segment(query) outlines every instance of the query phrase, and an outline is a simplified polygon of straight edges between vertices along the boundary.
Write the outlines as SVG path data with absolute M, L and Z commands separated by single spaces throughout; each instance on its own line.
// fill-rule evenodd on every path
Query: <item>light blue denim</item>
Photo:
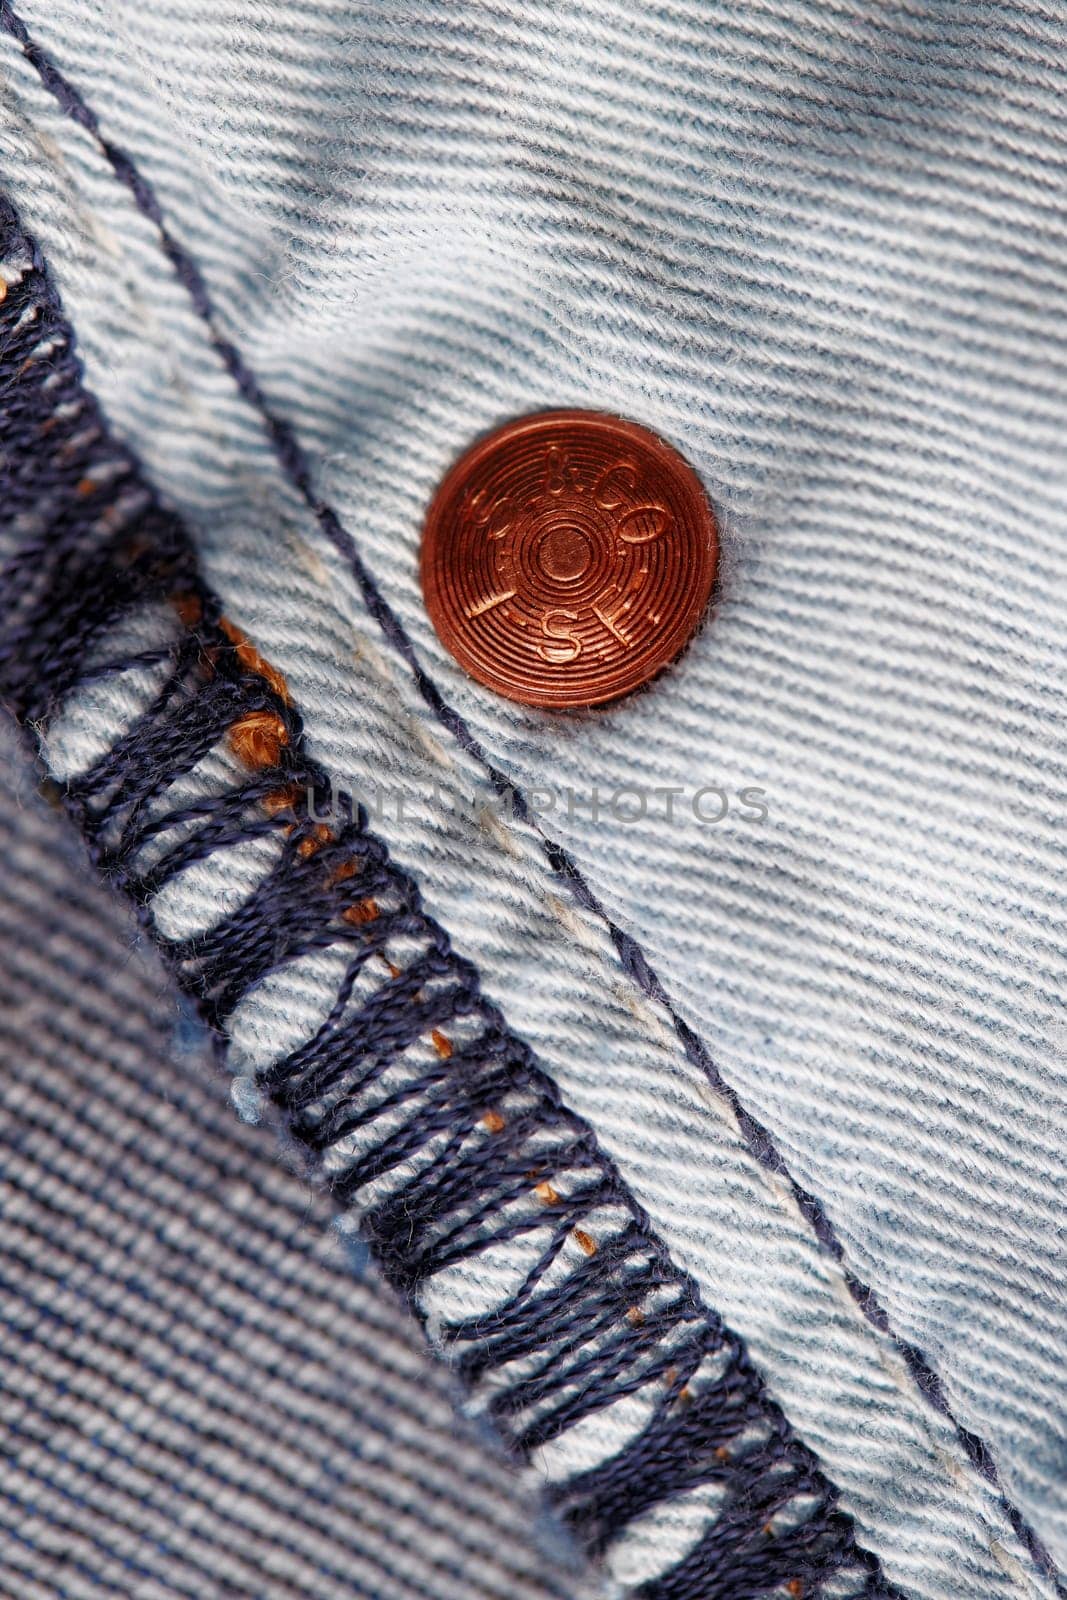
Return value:
M 927 1596 L 1049 1593 L 1004 1509 L 1012 1506 L 1061 1561 L 1067 1557 L 1064 1225 L 1067 1053 L 1060 893 L 1065 756 L 1059 702 L 1067 611 L 1065 520 L 1065 8 L 932 4 L 862 13 L 840 5 L 587 4 L 232 7 L 29 2 L 22 10 L 156 185 L 169 225 L 202 265 L 220 333 L 233 341 L 309 455 L 316 491 L 337 511 L 429 674 L 493 764 L 527 791 L 573 792 L 536 825 L 458 822 L 432 805 L 382 823 L 580 1110 L 590 1118 L 669 1241 L 747 1339 L 789 1415 L 823 1457 L 891 1577 Z M 19 201 L 51 254 L 97 388 L 165 491 L 199 530 L 212 581 L 298 690 L 315 748 L 356 788 L 370 771 L 487 798 L 486 768 L 421 700 L 404 660 L 230 378 L 151 221 L 7 46 L 6 161 Z M 714 613 L 680 664 L 647 692 L 603 713 L 563 719 L 511 707 L 463 677 L 428 625 L 416 578 L 421 516 L 442 471 L 479 431 L 518 412 L 569 404 L 628 414 L 676 443 L 703 475 L 721 518 L 725 565 Z M 768 819 L 594 821 L 588 797 L 633 784 L 765 790 Z M 600 908 L 569 901 L 541 850 L 544 836 L 567 849 Z M 608 921 L 635 940 L 664 987 L 652 996 L 618 963 Z M 761 1165 L 738 1104 L 767 1131 L 786 1173 Z M 902 1352 L 920 1354 L 941 1402 L 932 1406 Z M 681 1026 L 700 1038 L 722 1081 L 695 1065 Z M 967 1436 L 986 1447 L 1000 1486 L 976 1470 Z M 865 1319 L 856 1287 L 876 1294 L 884 1325 Z

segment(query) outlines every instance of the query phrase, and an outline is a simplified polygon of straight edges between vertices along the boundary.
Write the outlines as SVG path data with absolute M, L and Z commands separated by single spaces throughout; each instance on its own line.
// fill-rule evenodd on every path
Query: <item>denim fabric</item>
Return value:
M 34 791 L 32 773 L 7 724 L 0 725 L 0 1147 L 0 1425 L 5 1443 L 0 1519 L 0 1593 L 13 1600 L 90 1596 L 289 1600 L 306 1596 L 409 1600 L 548 1600 L 584 1591 L 581 1577 L 530 1542 L 535 1512 L 502 1460 L 455 1420 L 449 1386 L 376 1273 L 331 1226 L 324 1199 L 273 1158 L 271 1134 L 237 1122 L 191 1009 L 177 1006 L 163 971 L 114 899 L 88 880 L 85 859 L 68 825 Z
M 370 769 L 492 793 L 472 740 L 526 791 L 569 785 L 580 804 L 533 827 L 465 829 L 437 812 L 383 825 L 557 1074 L 593 1122 L 669 1241 L 754 1346 L 787 1410 L 827 1460 L 890 1572 L 927 1594 L 1028 1592 L 1040 1583 L 1017 1536 L 1019 1515 L 1063 1553 L 1063 949 L 1053 901 L 1063 769 L 1054 696 L 1063 622 L 1063 152 L 1056 108 L 1066 19 L 1058 9 L 963 5 L 855 16 L 842 8 L 596 7 L 314 8 L 275 6 L 219 23 L 206 11 L 31 4 L 23 9 L 162 196 L 165 223 L 205 272 L 193 283 L 91 132 L 77 129 L 11 47 L 10 180 L 48 248 L 106 404 L 199 532 L 212 580 L 298 688 L 313 745 L 355 789 Z M 717 615 L 677 669 L 644 696 L 596 718 L 547 719 L 496 702 L 455 672 L 426 625 L 414 578 L 419 515 L 442 468 L 478 429 L 516 411 L 570 402 L 633 414 L 685 448 L 721 504 L 728 557 Z M 634 780 L 767 790 L 768 823 L 594 825 L 581 798 Z M 309 453 L 308 483 L 262 422 L 248 370 Z M 408 643 L 463 724 L 404 672 Z
M 343 1233 L 358 1231 L 463 1380 L 469 1405 L 516 1457 L 540 1471 L 544 1500 L 598 1566 L 610 1592 L 644 1600 L 760 1600 L 783 1591 L 815 1600 L 902 1600 L 841 1509 L 840 1492 L 772 1399 L 748 1351 L 666 1247 L 602 1144 L 483 989 L 481 974 L 425 909 L 418 883 L 396 863 L 362 807 L 321 818 L 332 775 L 310 755 L 300 708 L 284 675 L 234 623 L 207 584 L 183 523 L 163 505 L 85 387 L 74 339 L 41 256 L 8 205 L 0 202 L 0 362 L 10 401 L 0 416 L 0 691 L 30 732 L 50 769 L 54 795 L 85 835 L 94 867 L 127 896 L 226 1061 L 249 1068 L 232 1086 L 241 1114 L 272 1123 L 311 1184 L 331 1195 Z M 961 1553 L 968 1571 L 984 1556 L 972 1544 Z

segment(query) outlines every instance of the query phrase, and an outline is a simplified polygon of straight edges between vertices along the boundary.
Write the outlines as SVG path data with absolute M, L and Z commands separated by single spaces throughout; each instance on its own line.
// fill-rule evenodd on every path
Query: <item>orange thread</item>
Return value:
M 315 826 L 311 834 L 302 839 L 297 846 L 297 853 L 305 860 L 314 854 L 333 838 L 329 828 L 324 824 L 320 823 Z
M 342 919 L 351 925 L 356 926 L 364 925 L 373 921 L 377 918 L 379 911 L 377 904 L 373 899 L 368 898 L 360 901 L 346 908 L 342 913 Z M 399 975 L 399 969 L 393 967 L 387 962 L 394 977 Z
M 803 1592 L 803 1582 L 799 1578 L 795 1578 L 786 1583 L 786 1589 L 789 1595 L 795 1600 L 802 1600 Z
M 75 491 L 78 496 L 83 498 L 87 497 L 96 492 L 98 485 L 91 477 L 86 476 L 79 480 Z
M 272 791 L 263 797 L 260 803 L 270 816 L 274 816 L 286 810 L 293 809 L 300 794 L 300 790 L 296 785 Z
M 560 1204 L 560 1195 L 547 1180 L 539 1183 L 534 1187 L 534 1192 L 545 1205 L 552 1206 Z
M 496 1134 L 502 1131 L 506 1125 L 505 1119 L 500 1112 L 491 1108 L 482 1115 L 481 1121 L 489 1133 Z
M 220 629 L 233 645 L 239 662 L 247 670 L 264 679 L 275 694 L 287 705 L 291 704 L 291 698 L 284 676 L 264 658 L 241 630 L 226 618 L 221 618 L 219 624 Z
M 282 717 L 271 710 L 258 710 L 247 713 L 231 726 L 228 737 L 232 750 L 244 764 L 253 768 L 264 768 L 279 764 L 282 749 L 288 742 L 288 733 Z
M 728 1462 L 731 1458 L 729 1449 L 721 1445 L 714 1450 L 715 1458 L 722 1463 Z
M 453 1047 L 451 1041 L 442 1033 L 434 1028 L 431 1032 L 431 1039 L 439 1055 L 444 1059 L 450 1059 L 453 1053 Z
M 646 1319 L 643 1310 L 638 1306 L 634 1305 L 629 1308 L 626 1313 L 626 1319 L 630 1326 L 636 1329 L 642 1327 L 645 1323 Z
M 573 1236 L 584 1253 L 590 1258 L 597 1253 L 597 1243 L 588 1233 L 576 1227 L 573 1231 Z

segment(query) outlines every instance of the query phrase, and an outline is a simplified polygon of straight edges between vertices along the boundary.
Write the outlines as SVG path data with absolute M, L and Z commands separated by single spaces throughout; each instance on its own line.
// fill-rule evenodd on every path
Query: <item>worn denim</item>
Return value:
M 429 914 L 419 882 L 394 859 L 363 806 L 320 813 L 337 781 L 312 753 L 289 681 L 226 613 L 181 519 L 163 503 L 85 385 L 75 337 L 39 249 L 7 202 L 0 203 L 0 351 L 12 400 L 1 415 L 0 691 L 38 747 L 54 797 L 85 836 L 93 866 L 128 899 L 232 1072 L 235 1105 L 247 1119 L 271 1123 L 310 1185 L 331 1197 L 342 1232 L 358 1234 L 465 1383 L 466 1405 L 539 1478 L 549 1520 L 595 1563 L 604 1590 L 650 1600 L 805 1592 L 822 1600 L 901 1600 L 901 1591 L 862 1543 L 822 1462 L 789 1424 L 745 1346 L 658 1232 L 592 1125 L 568 1102 L 442 922 Z M 113 169 L 148 199 L 132 167 L 111 149 Z M 37 53 L 41 79 L 74 96 Z
M 273 1158 L 271 1133 L 236 1120 L 191 1007 L 177 1006 L 162 969 L 122 907 L 88 876 L 84 852 L 41 796 L 7 722 L 0 724 L 0 962 L 5 1000 L 0 1018 L 0 1284 L 5 1310 L 0 1336 L 0 1406 L 6 1454 L 0 1512 L 0 1593 L 18 1600 L 54 1600 L 55 1596 L 295 1597 L 514 1600 L 570 1600 L 583 1582 L 564 1546 L 551 1553 L 531 1503 L 486 1440 L 455 1421 L 449 1385 L 354 1239 L 334 1230 L 324 1199 Z
M 1058 909 L 1064 754 L 1057 700 L 1065 609 L 1062 64 L 1067 15 L 1059 8 L 930 5 L 871 14 L 785 2 L 734 13 L 715 5 L 313 7 L 154 7 L 29 2 L 21 13 L 96 108 L 99 130 L 76 123 L 13 40 L 5 44 L 4 168 L 14 195 L 47 251 L 106 410 L 196 533 L 211 582 L 295 688 L 313 750 L 353 792 L 383 779 L 415 796 L 402 818 L 387 806 L 379 826 L 577 1110 L 589 1120 L 676 1256 L 749 1345 L 794 1424 L 819 1453 L 892 1580 L 923 1596 L 1052 1593 L 1034 1543 L 1065 1557 L 1064 952 Z M 606 713 L 562 719 L 514 709 L 463 678 L 428 627 L 416 581 L 420 515 L 443 469 L 480 429 L 538 405 L 594 406 L 632 416 L 676 442 L 703 475 L 721 516 L 726 564 L 713 617 L 678 666 L 644 694 Z M 556 802 L 538 816 L 467 821 L 427 795 L 493 799 L 503 778 Z M 680 792 L 682 819 L 594 817 L 591 801 L 635 782 Z M 295 1013 L 284 991 L 242 1019 L 248 1061 Z M 111 139 L 153 184 L 165 228 L 110 161 Z M 688 797 L 715 785 L 732 801 L 722 823 L 699 823 Z M 769 816 L 758 822 L 731 804 L 749 786 L 762 789 Z M 263 420 L 266 412 L 293 425 L 295 452 Z M 208 881 L 184 886 L 194 909 L 219 891 Z

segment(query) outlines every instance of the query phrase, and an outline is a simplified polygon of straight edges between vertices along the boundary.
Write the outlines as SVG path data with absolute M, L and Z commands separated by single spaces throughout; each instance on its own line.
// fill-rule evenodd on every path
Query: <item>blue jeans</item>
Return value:
M 577 1138 L 565 1230 L 506 1200 L 515 1167 L 492 1169 L 493 1226 L 462 1245 L 397 1276 L 444 1347 L 492 1317 L 512 1341 L 532 1291 L 590 1270 L 641 1214 L 700 1313 L 677 1324 L 699 1342 L 719 1316 L 846 1510 L 882 1581 L 919 1596 L 1053 1594 L 1067 1545 L 1064 1481 L 1064 948 L 1055 893 L 1064 769 L 1057 697 L 1065 587 L 1062 498 L 1064 145 L 1057 111 L 1065 17 L 1024 7 L 938 6 L 871 16 L 784 2 L 740 16 L 715 5 L 301 7 L 276 0 L 224 28 L 189 7 L 107 7 L 105 50 L 96 6 L 29 2 L 5 38 L 5 181 L 47 259 L 106 418 L 195 552 L 203 624 L 217 604 L 281 675 L 301 720 L 302 778 L 381 802 L 372 826 L 476 980 L 485 1027 L 521 1040 L 521 1095 Z M 518 412 L 566 404 L 630 415 L 678 445 L 702 475 L 721 517 L 725 565 L 712 617 L 674 670 L 618 708 L 565 718 L 513 707 L 463 677 L 427 623 L 416 578 L 420 517 L 444 469 L 478 432 Z M 334 1184 L 355 1164 L 373 1216 L 404 1196 L 380 1170 L 381 1113 L 311 1138 L 319 1079 L 295 1092 L 291 1066 L 340 1000 L 378 1015 L 369 959 L 300 923 L 279 963 L 257 964 L 222 939 L 204 976 L 246 1115 L 295 1114 Z M 503 1426 L 621 1583 L 706 1574 L 723 1521 L 715 1473 L 634 1486 L 603 1525 L 568 1496 L 666 1423 L 648 1377 L 631 1392 L 604 1391 L 583 1419 Z M 231 826 L 161 869 L 158 842 L 140 840 L 128 872 L 180 964 L 281 872 L 278 828 Z M 48 770 L 77 787 L 158 695 L 171 658 L 63 684 L 62 713 L 44 718 Z M 400 1051 L 436 1080 L 471 992 L 379 859 L 364 858 L 416 967 Z M 184 771 L 169 814 L 246 785 L 225 718 L 264 710 L 211 686 L 215 767 Z M 142 606 L 122 637 L 125 662 L 164 641 L 181 654 L 184 619 Z M 287 877 L 281 901 L 257 902 L 257 927 L 305 902 Z M 651 798 L 633 821 L 611 799 L 638 784 Z M 369 1235 L 386 1258 L 395 1246 L 393 1213 Z M 435 1022 L 433 984 L 456 989 Z M 586 1129 L 598 1151 L 586 1195 Z

